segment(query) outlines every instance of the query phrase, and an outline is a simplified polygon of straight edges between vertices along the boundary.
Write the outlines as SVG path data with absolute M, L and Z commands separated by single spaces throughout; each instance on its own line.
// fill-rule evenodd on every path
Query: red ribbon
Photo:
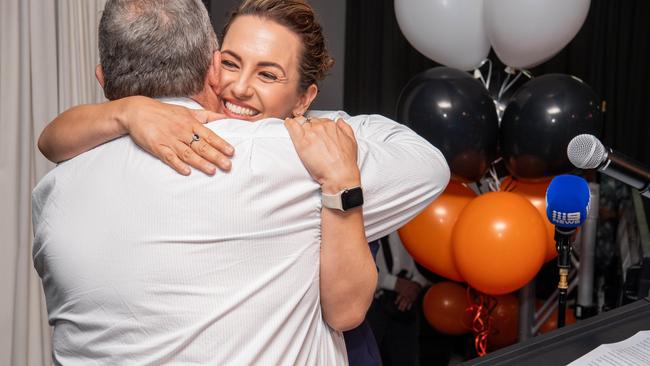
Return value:
M 497 302 L 496 297 L 481 293 L 469 287 L 467 288 L 467 297 L 469 305 L 465 312 L 471 312 L 472 316 L 472 331 L 474 335 L 474 343 L 477 354 L 481 357 L 487 355 L 487 343 L 491 328 L 491 319 L 490 315 L 496 306 Z

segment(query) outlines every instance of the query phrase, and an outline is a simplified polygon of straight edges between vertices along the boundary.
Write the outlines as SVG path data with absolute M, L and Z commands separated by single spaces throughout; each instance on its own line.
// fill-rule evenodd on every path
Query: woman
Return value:
M 222 48 L 221 79 L 218 86 L 224 114 L 229 117 L 253 121 L 269 117 L 281 118 L 302 116 L 317 94 L 317 81 L 322 79 L 333 63 L 324 46 L 324 40 L 311 8 L 303 1 L 285 1 L 261 0 L 244 2 L 231 17 L 225 28 Z M 177 123 L 178 116 L 189 116 L 187 110 L 140 97 L 135 97 L 99 105 L 73 108 L 60 116 L 44 131 L 38 145 L 47 157 L 55 161 L 66 159 L 129 131 L 135 141 L 182 173 L 190 173 L 177 156 L 169 157 L 169 151 L 185 157 L 185 161 L 209 173 L 214 173 L 214 167 L 200 161 L 197 152 L 225 170 L 230 166 L 217 153 L 218 149 L 228 154 L 229 146 L 210 131 L 194 122 L 187 124 Z M 344 215 L 328 210 L 322 211 L 321 287 L 321 303 L 325 320 L 334 328 L 344 330 L 357 325 L 372 299 L 376 274 L 363 231 L 363 221 L 359 210 Z M 316 180 L 322 183 L 324 192 L 329 189 L 316 172 L 310 169 L 309 161 L 320 158 L 311 144 L 296 145 L 298 153 Z M 336 134 L 342 127 L 329 122 L 315 121 L 302 127 L 306 130 L 319 128 Z M 168 131 L 174 131 L 181 136 L 199 135 L 203 145 L 189 144 L 193 150 L 189 150 L 187 141 L 175 141 Z M 359 171 L 354 162 L 354 168 L 345 173 L 348 186 L 359 185 Z M 95 119 L 95 123 L 88 125 L 82 123 Z M 211 148 L 205 141 L 212 141 L 215 149 Z M 294 123 L 293 129 L 302 129 Z M 343 314 L 351 314 L 346 320 Z

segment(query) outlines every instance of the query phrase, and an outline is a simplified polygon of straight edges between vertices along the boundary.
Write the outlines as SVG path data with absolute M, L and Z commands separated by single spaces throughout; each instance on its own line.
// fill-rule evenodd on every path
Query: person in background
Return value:
M 407 253 L 396 231 L 379 240 L 380 246 L 376 259 L 379 276 L 375 298 L 367 315 L 367 319 L 372 329 L 379 347 L 384 366 L 412 366 L 419 365 L 419 321 L 421 310 L 419 299 L 423 289 L 431 284 L 418 270 L 412 257 Z

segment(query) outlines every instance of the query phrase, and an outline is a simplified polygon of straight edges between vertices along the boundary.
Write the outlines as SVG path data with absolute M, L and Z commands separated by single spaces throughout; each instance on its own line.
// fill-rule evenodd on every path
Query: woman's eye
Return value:
M 230 61 L 226 60 L 222 60 L 221 65 L 227 68 L 236 68 L 237 66 L 236 64 Z
M 279 78 L 275 75 L 269 72 L 260 72 L 260 76 L 263 78 L 267 80 L 274 81 L 278 79 Z

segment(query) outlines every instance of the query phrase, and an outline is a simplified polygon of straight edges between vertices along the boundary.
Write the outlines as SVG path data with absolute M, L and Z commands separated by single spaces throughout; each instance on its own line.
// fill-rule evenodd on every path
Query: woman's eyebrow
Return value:
M 258 63 L 258 66 L 265 67 L 273 67 L 279 69 L 282 73 L 286 75 L 286 72 L 282 66 L 274 62 L 268 61 L 262 61 Z M 239 62 L 241 63 L 243 58 L 236 53 L 230 50 L 222 50 L 221 53 L 223 54 L 227 54 L 234 58 Z
M 286 74 L 285 70 L 278 64 L 273 62 L 265 61 L 263 61 L 258 63 L 258 66 L 265 67 L 273 67 L 277 68 L 284 74 Z
M 221 53 L 224 54 L 228 54 L 237 60 L 237 61 L 241 62 L 242 59 L 241 56 L 240 56 L 234 52 L 229 50 L 222 50 Z

